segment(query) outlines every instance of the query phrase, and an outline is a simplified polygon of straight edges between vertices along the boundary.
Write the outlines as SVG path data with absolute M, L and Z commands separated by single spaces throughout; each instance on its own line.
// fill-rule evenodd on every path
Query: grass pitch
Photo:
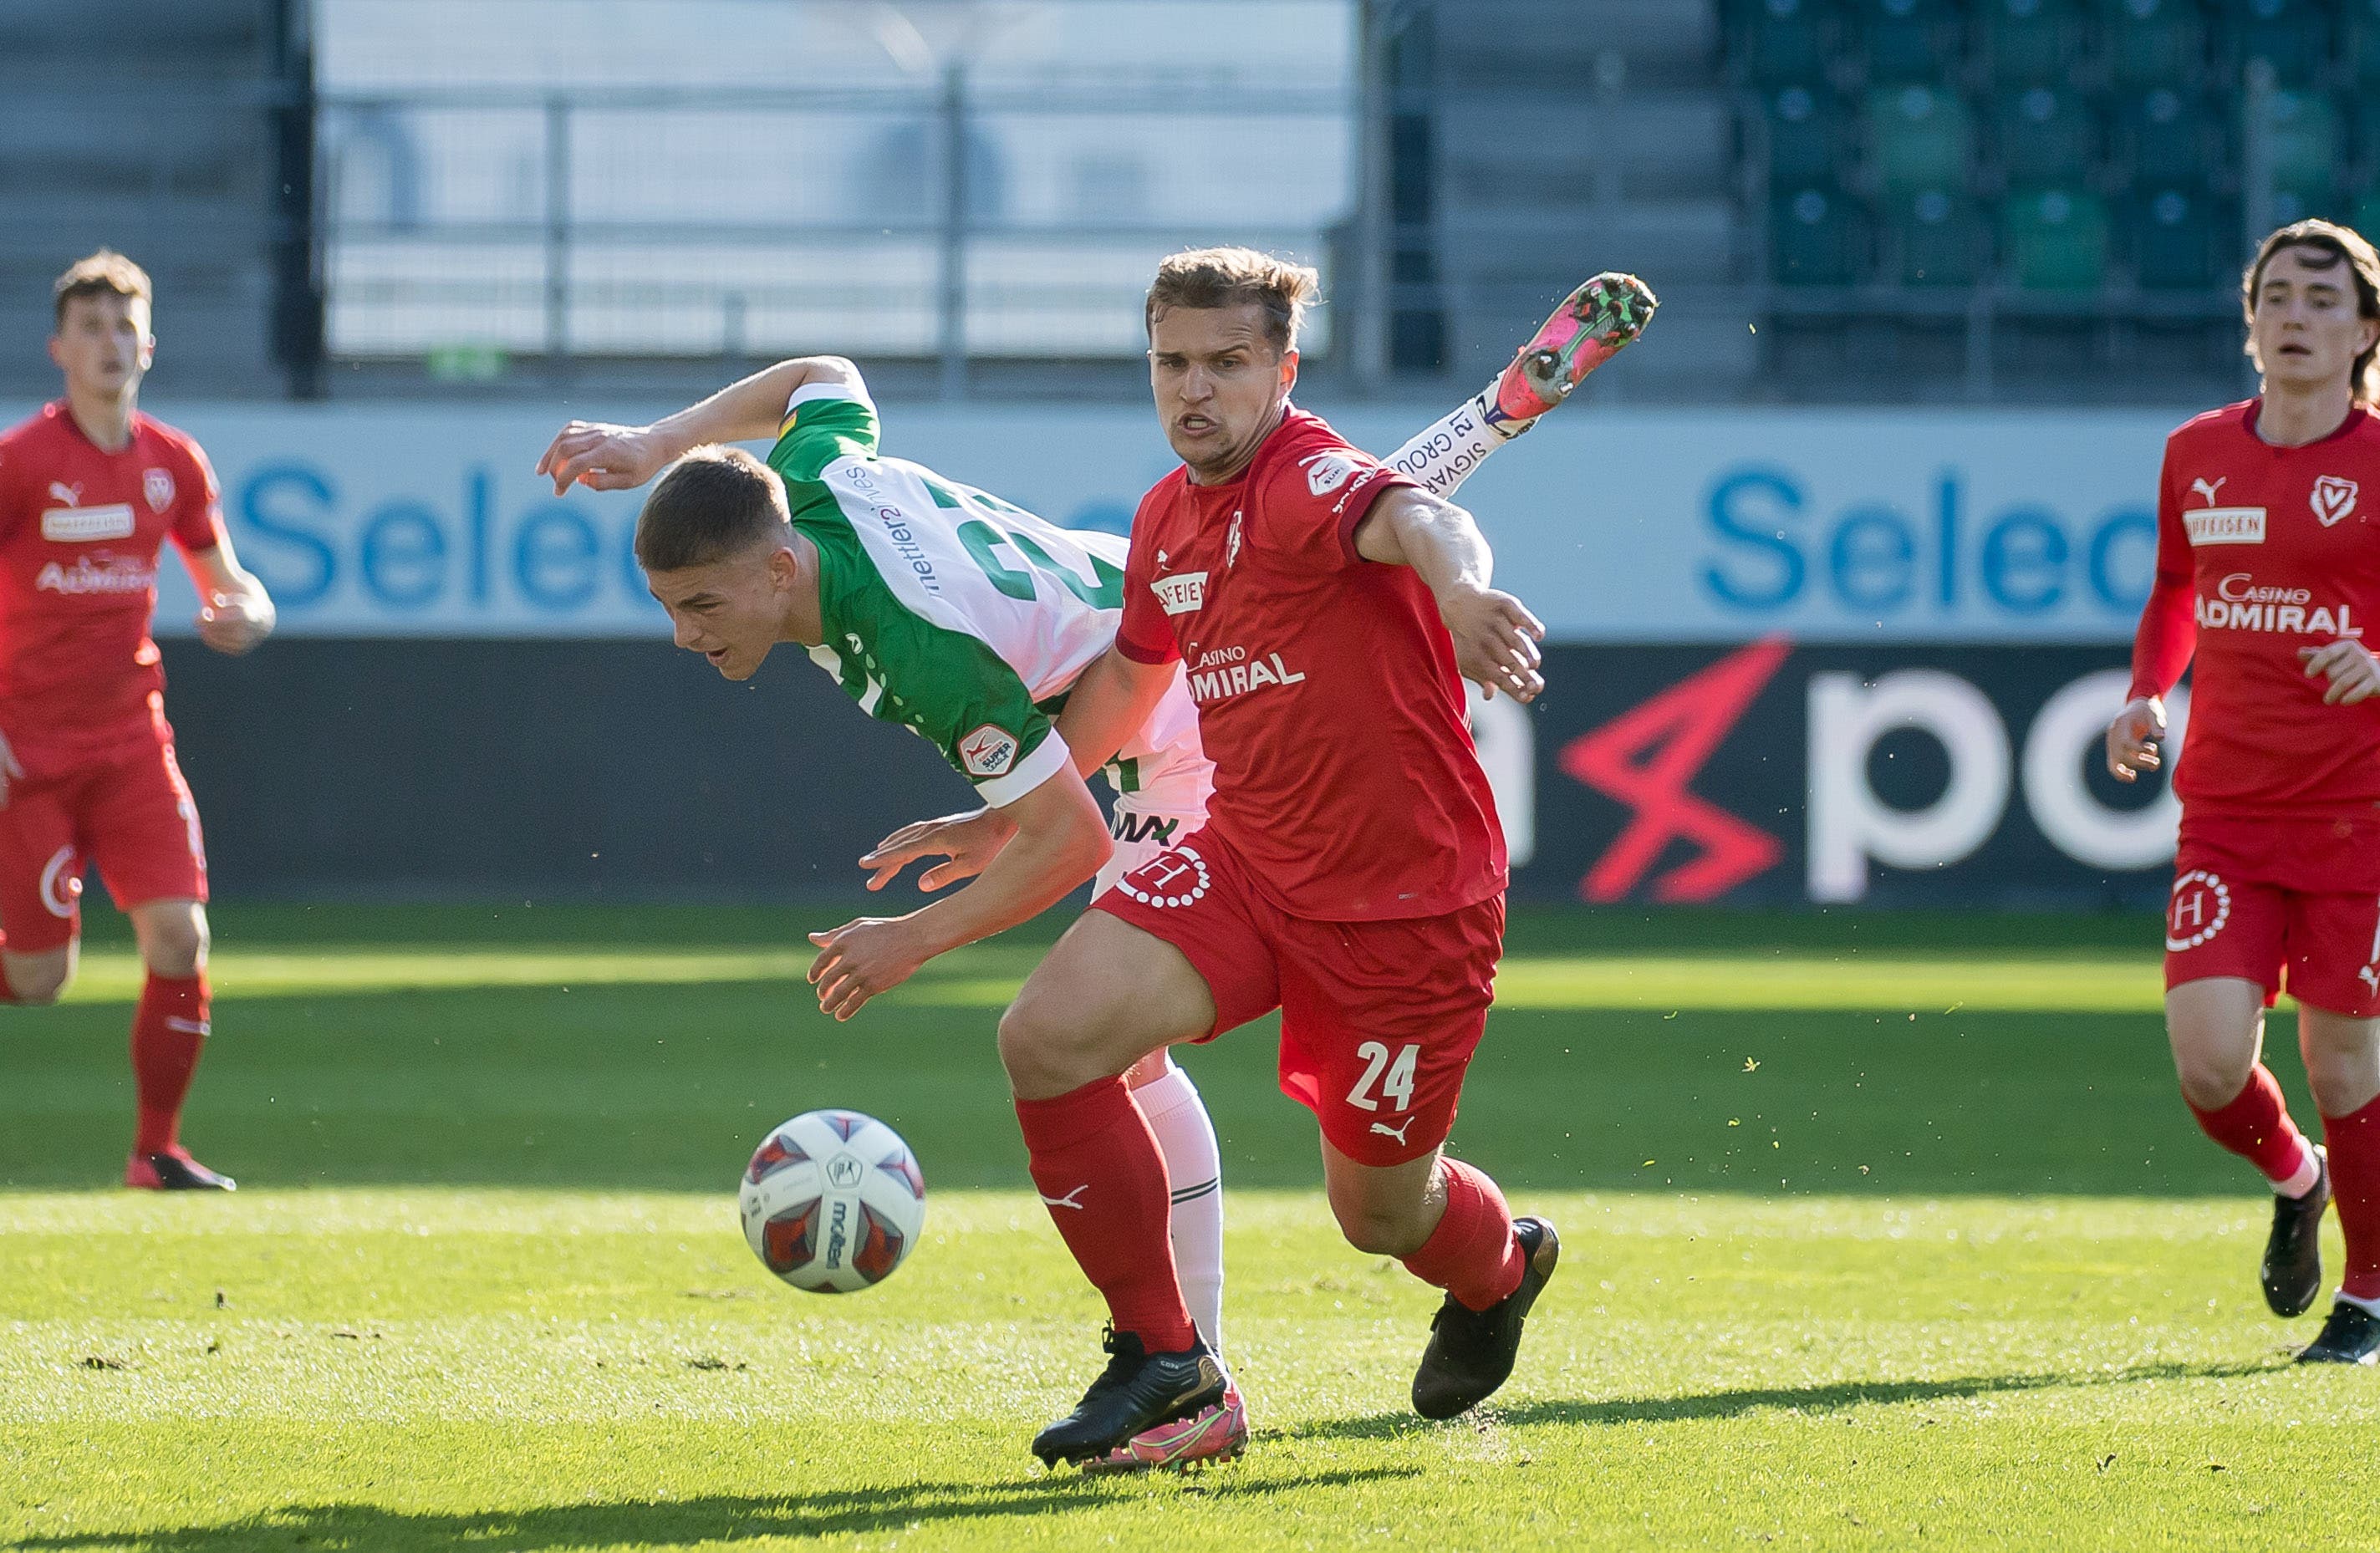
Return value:
M 1177 1547 L 2373 1546 L 2362 1486 L 2379 1406 L 2373 1375 L 2288 1367 L 2313 1324 L 2269 1318 L 2252 1283 L 2265 1207 L 2240 1168 L 2197 1137 L 2173 1092 L 2157 1019 L 2153 924 L 1900 919 L 1524 917 L 1455 1142 L 1562 1228 L 1566 1251 L 1512 1385 L 1477 1418 L 1427 1426 L 1403 1401 L 1433 1296 L 1390 1265 L 1346 1250 L 1320 1206 L 1311 1122 L 1272 1090 L 1267 1032 L 1245 1030 L 1188 1058 L 1224 1133 L 1230 1200 L 1228 1338 L 1259 1428 L 1245 1462 L 1191 1476 L 1115 1481 L 1040 1473 L 1024 1442 L 1095 1373 L 1098 1310 L 1028 1193 L 990 1042 L 993 1007 L 1036 951 L 1001 944 L 954 957 L 849 1027 L 816 1016 L 787 944 L 819 913 L 294 911 L 220 911 L 216 1036 L 188 1123 L 194 1144 L 249 1187 L 230 1200 L 153 1199 L 112 1191 L 130 1102 L 121 1049 L 133 970 L 120 945 L 97 944 L 72 1003 L 0 1022 L 0 1547 L 159 1549 Z M 832 1102 L 884 1115 L 917 1147 L 932 1189 L 925 1244 L 884 1288 L 839 1300 L 799 1294 L 766 1278 L 736 1234 L 731 1188 L 745 1152 L 783 1114 Z M 2303 1107 L 2289 1052 L 2273 1060 Z

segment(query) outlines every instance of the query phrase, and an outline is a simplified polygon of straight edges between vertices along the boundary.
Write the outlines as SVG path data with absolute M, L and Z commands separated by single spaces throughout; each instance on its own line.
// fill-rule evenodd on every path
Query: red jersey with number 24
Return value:
M 164 675 L 150 629 L 160 551 L 168 536 L 188 553 L 215 547 L 223 539 L 215 477 L 194 440 L 157 420 L 136 413 L 128 445 L 112 454 L 93 443 L 59 402 L 0 434 L 0 729 L 29 776 L 39 780 L 153 737 Z
M 1118 649 L 1143 664 L 1183 659 L 1206 750 L 1218 770 L 1207 825 L 1244 860 L 1258 892 L 1285 913 L 1316 921 L 1361 921 L 1443 916 L 1500 893 L 1506 882 L 1506 852 L 1488 784 L 1467 730 L 1464 686 L 1433 597 L 1411 567 L 1365 562 L 1355 550 L 1354 530 L 1382 492 L 1413 482 L 1350 445 L 1319 419 L 1292 407 L 1237 480 L 1202 487 L 1177 469 L 1143 497 L 1132 530 Z
M 2288 817 L 2369 816 L 2380 799 L 2380 697 L 2351 706 L 2324 705 L 2327 679 L 2306 677 L 2298 649 L 2365 636 L 2380 619 L 2380 418 L 2358 405 L 2336 433 L 2306 445 L 2281 448 L 2264 442 L 2255 431 L 2260 401 L 2252 400 L 2200 415 L 2169 435 L 2160 484 L 2160 528 L 2156 576 L 2135 642 L 2132 696 L 2165 695 L 2195 658 L 2189 722 L 2173 785 L 2193 816 Z

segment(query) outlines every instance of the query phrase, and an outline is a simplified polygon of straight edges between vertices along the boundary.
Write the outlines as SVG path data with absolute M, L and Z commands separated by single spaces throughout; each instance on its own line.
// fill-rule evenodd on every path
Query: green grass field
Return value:
M 1434 1295 L 1338 1242 L 1319 1198 L 1311 1120 L 1275 1093 L 1264 1026 L 1187 1057 L 1223 1133 L 1231 1201 L 1229 1341 L 1258 1426 L 1245 1461 L 1199 1474 L 1125 1481 L 1043 1474 L 1024 1444 L 1096 1372 L 1099 1312 L 1029 1192 L 990 1037 L 998 1005 L 1037 953 L 1029 941 L 956 954 L 848 1027 L 821 1021 L 801 986 L 797 931 L 831 912 L 222 908 L 215 1035 L 188 1126 L 203 1157 L 244 1178 L 236 1198 L 157 1200 L 112 1190 L 129 1120 L 123 1035 L 136 975 L 121 938 L 97 940 L 66 1007 L 0 1013 L 0 1547 L 32 1549 L 905 1547 L 2380 1547 L 2363 1502 L 2380 1379 L 2285 1364 L 2314 1327 L 2266 1316 L 2252 1280 L 2266 1207 L 2246 1170 L 2200 1140 L 2174 1093 L 2159 1027 L 2154 924 L 2124 919 L 1524 916 L 1455 1142 L 1560 1225 L 1566 1249 L 1512 1386 L 1475 1419 L 1427 1426 L 1403 1402 Z M 917 1148 L 932 1192 L 925 1244 L 884 1288 L 830 1300 L 776 1285 L 740 1243 L 731 1189 L 749 1147 L 783 1114 L 832 1102 L 883 1115 Z M 2303 1087 L 2286 1038 L 2272 1058 L 2303 1114 Z

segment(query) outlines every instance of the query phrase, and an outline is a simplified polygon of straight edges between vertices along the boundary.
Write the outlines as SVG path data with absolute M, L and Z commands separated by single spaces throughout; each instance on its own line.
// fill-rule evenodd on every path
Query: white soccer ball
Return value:
M 897 1133 L 876 1119 L 850 1110 L 820 1110 L 795 1116 L 772 1131 L 752 1156 L 737 1196 L 746 1237 L 755 1254 L 781 1280 L 816 1293 L 854 1292 L 890 1277 L 917 1241 L 924 1217 L 925 1184 L 914 1155 Z

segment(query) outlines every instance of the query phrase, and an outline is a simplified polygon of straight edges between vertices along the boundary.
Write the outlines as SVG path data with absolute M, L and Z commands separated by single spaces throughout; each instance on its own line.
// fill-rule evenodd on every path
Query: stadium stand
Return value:
M 0 230 L 0 393 L 50 394 L 56 383 L 41 345 L 51 331 L 50 283 L 73 260 L 103 244 L 130 254 L 152 273 L 161 309 L 160 388 L 234 395 L 311 391 L 319 334 L 308 234 L 311 121 L 302 3 L 291 0 L 11 0 L 0 8 L 0 198 L 11 218 Z

